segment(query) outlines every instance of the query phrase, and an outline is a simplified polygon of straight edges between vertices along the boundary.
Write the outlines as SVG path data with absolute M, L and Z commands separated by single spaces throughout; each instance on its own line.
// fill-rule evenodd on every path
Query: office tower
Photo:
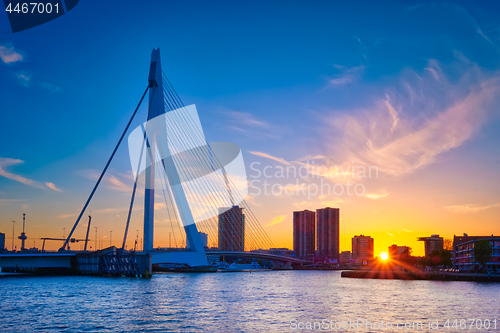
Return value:
M 433 253 L 431 252 L 437 251 L 439 252 L 443 250 L 443 242 L 444 244 L 443 238 L 438 235 L 431 235 L 431 237 L 420 237 L 419 236 L 418 241 L 424 241 L 425 249 L 425 256 L 428 257 Z
M 373 238 L 369 236 L 360 235 L 352 237 L 352 253 L 353 259 L 372 259 L 374 252 L 374 242 Z
M 313 260 L 315 253 L 315 212 L 307 210 L 302 211 L 297 211 L 293 212 L 293 246 L 296 257 L 300 259 Z
M 230 208 L 219 208 L 218 227 L 218 246 L 220 251 L 244 251 L 245 223 L 245 216 L 243 213 L 243 209 L 238 206 L 234 206 Z
M 316 214 L 316 233 L 318 254 L 323 260 L 328 259 L 339 259 L 339 209 L 327 207 L 322 209 L 317 209 Z

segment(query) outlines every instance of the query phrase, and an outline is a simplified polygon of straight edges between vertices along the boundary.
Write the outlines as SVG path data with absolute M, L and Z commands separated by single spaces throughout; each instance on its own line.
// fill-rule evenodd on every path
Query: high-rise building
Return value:
M 438 235 L 431 235 L 431 237 L 420 237 L 419 236 L 418 241 L 424 241 L 425 249 L 425 256 L 427 257 L 431 256 L 432 252 L 437 251 L 439 252 L 443 250 L 444 246 L 443 245 L 444 243 L 443 238 Z
M 5 235 L 4 233 L 0 233 L 0 249 L 4 249 L 5 247 Z
M 218 247 L 220 251 L 244 251 L 245 223 L 245 216 L 243 213 L 243 208 L 236 206 L 229 208 L 219 208 L 218 225 Z
M 325 208 L 316 210 L 316 236 L 317 242 L 316 242 L 318 254 L 322 259 L 339 259 L 339 208 L 333 208 L 327 207 Z
M 360 235 L 352 237 L 352 253 L 353 259 L 372 259 L 374 254 L 374 242 L 373 238 L 369 236 Z
M 315 212 L 307 210 L 302 211 L 297 211 L 293 212 L 293 247 L 296 257 L 300 259 L 313 260 L 315 253 Z

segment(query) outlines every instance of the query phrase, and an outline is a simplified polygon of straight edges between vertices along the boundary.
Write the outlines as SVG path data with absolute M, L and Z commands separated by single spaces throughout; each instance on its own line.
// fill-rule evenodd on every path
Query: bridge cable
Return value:
M 260 225 L 256 220 L 255 216 L 250 208 L 246 202 L 242 199 L 243 206 L 247 209 L 248 213 L 247 215 L 249 218 L 247 222 L 252 226 L 251 230 L 247 229 L 246 235 L 253 238 L 259 234 L 261 238 L 266 244 L 261 244 L 265 246 L 272 247 L 272 242 L 264 231 Z M 172 87 L 165 74 L 163 72 L 167 84 L 166 85 L 167 89 L 170 86 L 173 91 L 176 96 L 176 100 L 183 105 L 173 87 Z M 200 131 L 195 127 L 198 131 L 198 135 Z M 230 182 L 233 183 L 231 179 L 230 178 Z M 214 157 L 218 160 L 216 156 Z
M 165 91 L 165 93 L 168 97 L 170 95 L 171 99 L 172 93 L 169 91 Z M 241 246 L 242 245 L 240 240 L 233 240 L 233 242 L 237 244 L 238 242 Z M 213 161 L 211 157 L 210 158 L 210 165 L 213 165 Z M 229 191 L 230 198 L 229 196 L 229 200 L 233 201 L 232 200 L 231 194 Z M 224 182 L 226 185 L 227 188 L 227 180 L 226 178 Z M 179 108 L 183 108 L 182 106 L 176 105 Z M 247 232 L 247 236 L 251 236 L 253 236 L 252 234 L 248 235 L 248 233 Z M 204 157 L 207 159 L 207 158 L 204 153 L 203 156 Z M 185 118 L 184 120 L 187 124 L 187 120 Z M 166 84 L 165 85 L 168 89 L 168 85 Z M 249 241 L 253 241 L 252 240 L 252 239 L 248 239 Z M 258 241 L 257 243 L 256 243 L 253 244 L 257 245 Z M 223 205 L 219 205 L 220 207 Z M 255 242 L 255 239 L 253 239 L 253 240 Z M 223 201 L 227 202 L 226 200 Z M 205 143 L 207 142 L 205 141 L 204 141 Z M 173 103 L 176 104 L 178 103 Z M 198 131 L 199 133 L 199 128 Z M 195 149 L 194 151 L 196 151 Z M 252 238 L 254 237 L 250 237 Z M 189 127 L 189 124 L 188 125 Z M 248 243 L 247 244 L 248 246 Z
M 121 143 L 131 124 L 145 96 L 149 89 L 149 85 L 145 90 L 127 125 L 112 153 L 105 166 L 93 189 L 75 223 L 73 227 L 63 245 L 58 251 L 64 251 L 65 247 L 68 245 L 72 235 L 77 227 L 79 222 L 92 198 L 100 183 L 112 160 Z
M 143 153 L 146 140 L 146 133 L 141 124 L 141 130 L 142 128 L 144 134 L 143 139 L 143 141 L 141 145 L 141 149 L 137 168 L 136 175 L 131 197 L 129 209 L 123 240 L 122 246 L 122 250 L 124 250 L 128 233 L 129 226 L 135 197 L 137 186 L 138 181 L 140 173 L 140 168 L 142 160 Z

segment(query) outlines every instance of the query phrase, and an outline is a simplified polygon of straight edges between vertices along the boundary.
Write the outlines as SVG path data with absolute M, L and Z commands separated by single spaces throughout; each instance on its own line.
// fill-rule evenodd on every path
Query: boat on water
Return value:
M 217 272 L 218 268 L 219 267 L 211 265 L 191 267 L 187 265 L 183 264 L 156 264 L 154 265 L 153 266 L 153 272 Z
M 224 262 L 221 263 L 218 267 L 219 271 L 231 272 L 240 271 L 260 270 L 264 270 L 268 268 L 263 267 L 256 262 L 254 260 L 252 263 L 248 264 L 243 264 L 233 263 L 230 265 Z

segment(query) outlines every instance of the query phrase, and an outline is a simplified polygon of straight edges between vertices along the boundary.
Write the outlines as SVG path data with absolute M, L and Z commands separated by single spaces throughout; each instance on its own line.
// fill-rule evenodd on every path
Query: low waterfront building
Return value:
M 339 255 L 339 263 L 342 265 L 347 265 L 351 264 L 352 260 L 352 253 L 349 251 L 342 251 Z
M 479 269 L 480 264 L 476 262 L 474 251 L 475 244 L 480 240 L 484 240 L 489 241 L 492 248 L 492 254 L 489 261 L 485 264 L 488 271 L 496 271 L 500 270 L 500 236 L 469 236 L 464 233 L 463 236 L 454 236 L 453 243 L 453 254 L 452 259 L 454 268 L 463 271 L 469 271 Z
M 217 266 L 219 266 L 221 262 L 221 256 L 219 255 L 211 255 L 207 254 L 207 259 L 208 265 Z

